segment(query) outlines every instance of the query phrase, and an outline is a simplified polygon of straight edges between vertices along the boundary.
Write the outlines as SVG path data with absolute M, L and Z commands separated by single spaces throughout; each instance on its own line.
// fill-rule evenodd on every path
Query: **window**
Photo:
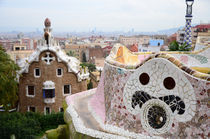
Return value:
M 64 96 L 65 95 L 71 94 L 71 86 L 69 85 L 64 85 L 63 92 Z
M 43 92 L 43 97 L 46 98 L 51 98 L 55 97 L 55 89 L 44 89 Z
M 55 59 L 55 57 L 53 57 L 53 54 L 52 56 L 50 52 L 46 52 L 45 56 L 41 58 L 43 59 L 42 60 L 46 62 L 47 65 L 50 65 L 52 61 L 56 60 Z
M 20 47 L 15 47 L 15 50 L 20 50 Z
M 29 106 L 28 109 L 29 112 L 36 112 L 36 111 L 35 107 Z
M 60 112 L 64 112 L 64 110 L 62 107 L 60 108 L 59 109 Z
M 34 76 L 36 77 L 40 77 L 41 73 L 40 74 L 40 69 L 39 68 L 35 68 L 34 71 Z
M 57 76 L 60 77 L 63 75 L 63 69 L 62 68 L 58 68 L 57 71 Z
M 44 109 L 45 113 L 46 114 L 50 114 L 51 112 L 51 111 L 50 107 L 45 107 L 45 111 Z
M 35 87 L 33 86 L 27 86 L 26 91 L 27 89 L 27 96 L 31 96 L 34 97 L 35 95 Z

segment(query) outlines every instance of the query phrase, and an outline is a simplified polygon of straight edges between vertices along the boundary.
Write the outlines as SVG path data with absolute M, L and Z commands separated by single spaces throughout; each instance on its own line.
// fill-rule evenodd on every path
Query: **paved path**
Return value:
M 91 95 L 77 100 L 76 99 L 74 106 L 78 114 L 82 120 L 84 124 L 87 128 L 90 128 L 96 130 L 103 131 L 99 124 L 91 114 L 91 112 L 89 112 L 88 107 L 88 100 L 93 96 Z

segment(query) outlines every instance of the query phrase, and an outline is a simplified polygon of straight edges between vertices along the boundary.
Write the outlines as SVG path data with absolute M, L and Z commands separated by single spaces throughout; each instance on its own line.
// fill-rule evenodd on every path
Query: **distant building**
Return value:
M 184 39 L 185 33 L 184 29 L 181 29 L 177 31 L 177 40 L 176 38 L 177 42 L 179 42 L 181 44 L 185 43 L 184 42 Z
M 132 52 L 138 52 L 138 45 L 137 44 L 133 44 L 133 45 L 129 47 L 129 50 Z
M 126 45 L 124 46 L 129 46 L 134 44 L 143 45 L 148 45 L 149 44 L 150 36 L 142 35 L 140 36 L 121 36 L 119 37 L 119 41 L 120 43 Z
M 198 36 L 199 33 L 207 33 L 208 31 L 209 29 L 210 31 L 210 24 L 201 24 L 199 25 L 195 25 L 197 26 L 193 27 L 193 39 L 196 40 Z
M 26 50 L 27 46 L 22 44 L 14 44 L 13 47 L 13 51 Z
M 14 62 L 15 60 L 15 64 L 16 63 L 20 60 L 24 58 L 26 58 L 30 56 L 34 51 L 35 50 L 25 50 L 27 49 L 21 50 L 22 49 L 18 50 L 8 51 L 7 52 L 10 56 L 10 57 Z
M 89 50 L 89 62 L 96 65 L 97 66 L 105 64 L 104 63 L 104 59 L 106 54 L 104 53 L 105 51 L 99 46 L 94 46 L 96 47 L 91 47 L 87 50 Z
M 17 44 L 21 42 L 18 40 L 0 40 L 0 45 L 2 45 L 5 50 L 8 51 L 12 51 L 13 49 L 14 44 Z
M 112 48 L 112 46 L 107 46 L 103 48 L 104 57 L 107 57 L 109 54 Z
M 10 55 L 10 58 L 17 63 L 18 61 L 18 60 L 29 57 L 34 51 L 33 49 L 27 49 L 27 46 L 23 44 L 19 43 L 15 43 L 14 45 L 13 43 L 13 49 L 6 52 Z
M 166 35 L 153 35 L 152 34 L 151 39 L 156 40 L 163 40 L 164 42 L 163 46 L 164 45 L 168 44 L 168 36 Z
M 139 52 L 159 52 L 161 48 L 161 46 L 144 46 L 140 45 L 138 46 Z
M 210 30 L 209 28 L 208 32 L 198 32 L 198 34 L 195 47 L 194 51 L 197 51 L 202 49 L 208 46 L 209 48 L 210 46 Z
M 36 50 L 27 58 L 21 60 L 17 63 L 22 69 L 18 72 L 22 75 L 19 78 L 19 93 L 18 91 L 19 99 L 19 111 L 24 112 L 28 111 L 39 112 L 47 114 L 47 113 L 63 111 L 62 104 L 66 96 L 69 95 L 86 90 L 87 88 L 87 80 L 89 77 L 89 73 L 87 68 L 83 69 L 80 66 L 80 62 L 76 58 L 67 56 L 62 50 L 58 44 L 51 35 L 50 21 L 47 18 L 45 21 L 44 38 L 38 41 L 38 46 Z
M 87 62 L 89 59 L 89 51 L 88 49 L 90 46 L 86 44 L 79 44 L 81 45 L 77 44 L 68 44 L 66 45 L 65 45 L 64 49 L 66 53 L 70 52 L 71 51 L 75 58 L 76 57 L 78 59 L 80 60 L 78 61 L 82 61 L 84 52 L 85 54 Z
M 158 39 L 152 39 L 150 40 L 149 41 L 149 46 L 160 46 L 164 45 L 164 40 Z
M 168 45 L 172 42 L 177 40 L 177 33 L 175 33 L 173 34 L 168 37 L 168 41 L 166 42 L 169 42 L 164 44 Z
M 32 39 L 28 38 L 22 38 L 20 41 L 21 46 L 22 45 L 25 45 L 27 50 L 31 50 L 34 49 L 34 45 L 33 47 L 34 44 Z
M 164 44 L 164 40 L 158 39 L 150 39 L 149 41 L 149 45 L 145 46 L 143 45 L 139 45 L 138 48 L 139 52 L 159 52 L 161 48 Z

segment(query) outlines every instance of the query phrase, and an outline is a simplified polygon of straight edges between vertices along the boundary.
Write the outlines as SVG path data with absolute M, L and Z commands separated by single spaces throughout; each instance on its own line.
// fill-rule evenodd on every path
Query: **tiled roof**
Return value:
M 202 29 L 206 28 L 210 29 L 210 24 L 201 24 L 203 25 L 198 25 L 194 27 L 196 28 Z

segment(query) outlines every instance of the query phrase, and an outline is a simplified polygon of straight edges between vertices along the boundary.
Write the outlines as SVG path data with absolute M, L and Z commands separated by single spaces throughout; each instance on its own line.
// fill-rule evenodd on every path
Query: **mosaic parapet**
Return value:
M 106 62 L 104 69 L 105 74 L 104 85 L 105 108 L 106 114 L 106 123 L 137 133 L 148 135 L 157 135 L 165 138 L 166 137 L 193 137 L 197 138 L 201 137 L 208 138 L 210 134 L 208 128 L 210 123 L 209 119 L 210 113 L 208 112 L 209 104 L 210 87 L 209 76 L 208 74 L 201 73 L 186 66 L 173 56 L 165 53 L 161 53 L 157 54 L 153 53 L 140 63 L 134 64 L 134 67 L 128 66 L 120 61 L 118 58 L 115 62 L 108 59 Z
M 136 69 L 148 61 L 155 58 L 163 58 L 168 60 L 174 64 L 180 69 L 197 78 L 199 78 L 210 81 L 210 75 L 208 74 L 202 73 L 193 69 L 189 67 L 184 63 L 185 62 L 184 59 L 182 63 L 182 58 L 178 59 L 174 56 L 176 55 L 190 57 L 196 57 L 196 55 L 201 54 L 204 52 L 210 52 L 210 47 L 207 47 L 199 51 L 193 52 L 163 52 L 157 53 L 153 52 L 139 53 L 131 53 L 126 47 L 121 45 L 122 44 L 117 44 L 115 48 L 113 48 L 113 49 L 108 57 L 107 56 L 106 62 L 111 64 L 112 65 L 123 68 L 128 69 Z M 209 71 L 210 73 L 210 62 L 207 56 L 210 54 L 208 53 L 204 53 L 205 55 L 203 56 L 207 62 L 206 61 L 207 64 L 205 66 Z M 202 68 L 204 66 L 202 65 L 200 64 L 198 65 L 199 64 L 195 65 L 194 66 Z M 144 56 L 142 59 L 138 57 L 143 56 Z M 129 60 L 125 60 L 123 59 L 131 59 Z M 194 61 L 189 61 L 189 63 L 192 62 Z
M 210 114 L 208 110 L 210 106 L 209 95 L 210 97 L 210 86 L 209 75 L 194 70 L 189 66 L 192 59 L 190 59 L 188 64 L 184 64 L 185 59 L 179 57 L 184 56 L 188 57 L 188 53 L 184 53 L 180 56 L 176 53 L 172 54 L 162 53 L 151 53 L 135 54 L 131 53 L 121 45 L 117 44 L 113 49 L 110 55 L 106 59 L 99 85 L 96 89 L 69 96 L 65 99 L 68 105 L 67 112 L 71 117 L 76 131 L 91 136 L 98 138 L 175 138 L 209 138 L 210 136 L 209 130 L 210 120 Z M 204 62 L 200 64 L 197 62 L 191 66 L 195 66 L 200 67 L 204 65 L 209 65 Z M 88 117 L 83 118 L 85 114 Z M 82 113 L 80 111 L 84 109 Z

